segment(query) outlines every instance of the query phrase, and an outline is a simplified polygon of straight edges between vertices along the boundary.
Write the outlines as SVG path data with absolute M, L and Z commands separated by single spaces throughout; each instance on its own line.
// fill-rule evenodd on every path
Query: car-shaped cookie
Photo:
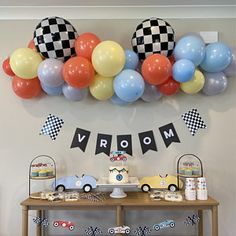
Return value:
M 170 227 L 171 228 L 175 227 L 175 222 L 172 220 L 166 220 L 157 224 L 154 224 L 153 227 L 154 230 L 159 231 L 161 229 Z
M 96 179 L 92 176 L 83 174 L 81 177 L 77 176 L 78 175 L 64 177 L 57 179 L 56 180 L 56 185 L 54 184 L 56 187 L 56 190 L 60 192 L 64 191 L 68 189 L 83 189 L 83 191 L 87 193 L 91 191 L 93 189 L 97 187 L 97 183 Z
M 139 187 L 144 192 L 148 192 L 152 189 L 167 189 L 173 192 L 178 190 L 178 180 L 176 176 L 174 176 L 166 174 L 165 176 L 160 176 L 162 175 L 144 177 L 138 182 L 140 182 Z M 183 187 L 183 183 L 180 179 L 179 181 L 179 185 L 180 189 Z
M 71 221 L 65 221 L 57 220 L 59 221 L 54 221 L 53 224 L 54 227 L 60 227 L 67 228 L 71 231 L 74 230 L 75 226 L 74 225 Z
M 117 227 L 109 228 L 108 231 L 109 234 L 113 234 L 120 233 L 125 234 L 123 233 L 128 234 L 131 232 L 131 231 L 129 226 L 119 226 Z

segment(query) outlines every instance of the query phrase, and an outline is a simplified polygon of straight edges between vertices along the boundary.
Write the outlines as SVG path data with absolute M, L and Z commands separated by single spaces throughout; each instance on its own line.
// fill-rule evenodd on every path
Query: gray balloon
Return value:
M 230 65 L 223 71 L 227 77 L 236 77 L 236 47 L 232 49 L 232 60 Z
M 88 90 L 87 88 L 83 89 L 79 89 L 69 86 L 71 85 L 65 84 L 64 84 L 62 89 L 63 95 L 64 93 L 65 98 L 71 101 L 80 101 L 84 99 L 87 95 L 88 94 Z
M 205 78 L 205 82 L 204 86 L 202 90 L 202 93 L 206 95 L 213 96 L 211 95 L 216 95 L 221 93 L 227 88 L 227 84 L 228 82 L 227 78 L 223 72 L 211 73 L 207 73 L 205 72 L 204 74 Z
M 146 102 L 151 102 L 159 100 L 162 96 L 162 92 L 161 94 L 158 89 L 155 85 L 151 85 L 145 82 L 145 87 L 143 95 L 142 95 L 141 99 Z
M 64 64 L 60 60 L 49 58 L 51 59 L 46 59 L 39 64 L 38 71 L 38 77 L 41 82 L 45 85 L 51 87 L 57 87 L 61 85 L 65 82 L 63 78 L 62 71 L 63 66 Z

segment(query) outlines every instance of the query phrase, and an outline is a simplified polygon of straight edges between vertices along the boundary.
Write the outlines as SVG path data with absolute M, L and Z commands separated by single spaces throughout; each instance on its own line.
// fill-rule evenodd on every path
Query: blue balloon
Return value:
M 48 86 L 41 82 L 41 86 L 44 92 L 49 95 L 53 96 L 57 96 L 62 94 L 62 89 L 63 85 L 61 85 L 56 87 L 52 87 Z
M 200 36 L 195 35 L 191 34 L 193 35 L 187 35 L 181 38 L 177 43 L 174 49 L 174 56 L 176 61 L 182 59 L 187 59 L 193 62 L 195 66 L 197 66 L 203 61 L 205 54 L 205 44 L 203 40 Z
M 227 45 L 223 43 L 217 42 L 218 43 L 213 43 L 208 45 L 206 48 L 206 52 L 205 57 L 204 59 L 200 65 L 203 70 L 207 72 L 220 72 L 227 68 L 230 64 L 232 59 L 232 53 L 230 49 Z
M 172 68 L 172 72 L 174 80 L 175 80 L 181 83 L 186 82 L 192 79 L 194 75 L 195 71 L 195 67 L 192 61 L 185 59 L 181 59 L 174 63 L 174 64 Z
M 110 99 L 113 104 L 118 105 L 122 105 L 120 106 L 124 105 L 127 105 L 131 103 L 122 100 L 115 94 L 114 94 L 111 99 Z
M 87 95 L 88 94 L 88 90 L 87 88 L 83 89 L 79 89 L 69 86 L 71 85 L 65 84 L 64 83 L 62 90 L 65 97 L 67 99 L 71 101 L 80 101 L 84 99 Z
M 138 72 L 133 70 L 127 69 L 125 69 L 115 77 L 113 87 L 114 85 L 114 90 L 117 96 L 122 100 L 128 102 L 133 102 L 139 99 L 142 95 L 144 91 L 145 85 L 143 78 Z
M 126 60 L 125 62 L 124 69 L 129 69 L 136 70 L 136 69 L 138 66 L 139 62 L 139 58 L 137 54 L 133 51 L 129 50 L 125 50 L 125 54 Z

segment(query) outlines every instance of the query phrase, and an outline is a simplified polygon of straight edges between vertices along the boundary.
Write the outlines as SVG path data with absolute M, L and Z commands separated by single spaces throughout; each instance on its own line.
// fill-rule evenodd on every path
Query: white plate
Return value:
M 112 188 L 116 187 L 120 188 L 118 187 L 135 187 L 139 185 L 139 181 L 137 177 L 129 177 L 128 183 L 115 184 L 109 183 L 108 178 L 109 177 L 103 177 L 99 179 L 97 183 L 97 186 L 104 187 L 112 187 Z

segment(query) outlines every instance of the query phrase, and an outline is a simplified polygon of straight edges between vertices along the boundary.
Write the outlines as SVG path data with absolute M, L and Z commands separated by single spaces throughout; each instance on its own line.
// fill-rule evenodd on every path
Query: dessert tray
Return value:
M 124 192 L 124 188 L 131 188 L 138 187 L 139 183 L 139 181 L 137 177 L 129 177 L 128 183 L 115 184 L 109 183 L 108 178 L 109 177 L 102 177 L 98 180 L 97 185 L 98 187 L 111 188 L 113 188 L 113 190 L 111 194 L 110 193 L 110 197 L 115 198 L 123 198 L 127 196 L 128 195 Z

